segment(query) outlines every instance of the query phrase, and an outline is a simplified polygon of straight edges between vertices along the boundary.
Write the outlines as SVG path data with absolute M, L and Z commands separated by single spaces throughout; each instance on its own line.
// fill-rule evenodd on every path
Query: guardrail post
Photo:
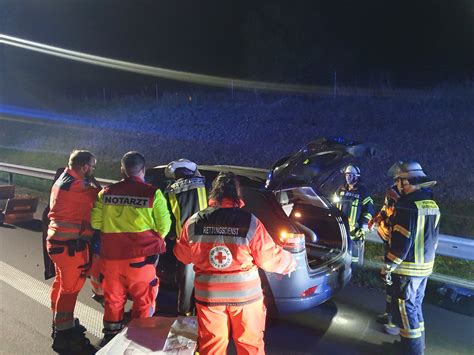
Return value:
M 14 174 L 10 172 L 9 174 L 8 172 L 8 184 L 10 185 L 14 185 Z

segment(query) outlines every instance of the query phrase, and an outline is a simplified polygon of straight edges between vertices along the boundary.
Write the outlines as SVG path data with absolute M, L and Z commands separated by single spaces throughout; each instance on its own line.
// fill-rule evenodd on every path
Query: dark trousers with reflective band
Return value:
M 146 263 L 144 256 L 139 258 L 120 260 L 112 260 L 102 259 L 102 272 L 104 277 L 102 285 L 105 299 L 104 314 L 104 330 L 111 332 L 121 330 L 124 310 L 127 299 L 127 293 L 131 297 L 133 302 L 131 319 L 152 317 L 155 310 L 155 303 L 159 285 L 154 264 Z
M 415 277 L 396 275 L 392 274 L 392 314 L 394 323 L 400 327 L 400 335 L 404 354 L 424 354 L 424 320 L 422 310 L 422 304 L 424 296 L 428 277 Z
M 84 267 L 89 261 L 89 255 L 88 246 L 84 245 L 83 251 L 76 251 L 71 256 L 67 246 L 53 244 L 48 241 L 47 246 L 48 252 L 55 266 L 56 275 L 52 286 L 51 295 L 51 308 L 53 312 L 53 324 L 57 330 L 66 330 L 75 326 L 74 317 L 74 310 L 78 294 L 84 285 L 86 278 Z
M 195 307 L 193 291 L 194 291 L 194 285 L 195 273 L 193 269 L 193 264 L 188 264 L 186 265 L 178 261 L 177 264 L 177 273 L 176 275 L 179 288 L 178 293 L 178 313 L 181 315 L 187 315 L 190 313 L 192 313 Z
M 364 261 L 364 259 L 365 239 L 361 239 L 357 240 L 352 240 L 352 262 L 353 264 L 357 264 L 358 266 L 362 266 Z

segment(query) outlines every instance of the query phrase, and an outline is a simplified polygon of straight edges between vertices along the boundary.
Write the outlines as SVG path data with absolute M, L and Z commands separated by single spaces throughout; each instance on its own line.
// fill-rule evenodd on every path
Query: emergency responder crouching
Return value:
M 53 185 L 50 198 L 49 224 L 47 233 L 46 244 L 47 251 L 55 266 L 55 279 L 52 286 L 51 297 L 51 308 L 53 312 L 53 350 L 62 353 L 83 352 L 94 351 L 89 341 L 84 334 L 86 330 L 73 315 L 77 297 L 84 284 L 90 264 L 89 243 L 93 233 L 90 224 L 90 215 L 95 199 L 100 188 L 93 175 L 97 161 L 95 156 L 91 152 L 84 150 L 74 150 L 70 155 L 68 165 Z
M 188 219 L 174 248 L 175 257 L 185 264 L 193 263 L 196 274 L 194 285 L 198 325 L 198 340 L 199 352 L 205 354 L 225 354 L 231 333 L 238 354 L 264 354 L 263 334 L 266 314 L 258 269 L 287 275 L 296 269 L 296 263 L 292 255 L 274 243 L 262 223 L 252 214 L 241 209 L 244 204 L 241 197 L 239 184 L 237 178 L 233 173 L 228 172 L 219 174 L 213 182 L 210 194 L 209 207 Z
M 103 189 L 99 194 L 92 212 L 91 221 L 93 228 L 101 230 L 100 241 L 100 256 L 102 260 L 103 283 L 102 285 L 105 299 L 104 316 L 104 338 L 101 344 L 103 346 L 122 329 L 124 309 L 128 294 L 133 301 L 131 318 L 144 318 L 153 316 L 155 309 L 155 302 L 159 285 L 155 267 L 158 255 L 166 251 L 164 239 L 170 228 L 171 222 L 165 199 L 160 190 L 144 182 L 145 170 L 145 160 L 142 154 L 133 151 L 125 154 L 121 161 L 121 169 L 124 179 Z
M 341 170 L 345 178 L 345 184 L 337 189 L 334 198 L 337 207 L 347 216 L 350 230 L 350 235 L 352 242 L 352 262 L 358 265 L 363 265 L 364 257 L 365 235 L 368 230 L 368 222 L 372 217 L 374 212 L 373 207 L 373 201 L 366 188 L 361 182 L 361 175 L 359 167 L 349 164 Z
M 387 280 L 387 274 L 391 274 L 392 288 L 392 310 L 393 320 L 400 329 L 402 352 L 406 354 L 423 354 L 425 346 L 424 334 L 425 329 L 422 306 L 428 276 L 432 273 L 438 239 L 440 212 L 438 206 L 434 200 L 430 188 L 437 182 L 429 180 L 418 162 L 398 162 L 391 167 L 388 172 L 395 180 L 396 185 L 401 197 L 395 205 L 395 212 L 393 216 L 389 249 L 385 258 L 385 265 L 381 271 L 382 278 Z
M 204 177 L 200 175 L 196 164 L 186 159 L 178 159 L 180 160 L 170 162 L 165 169 L 165 177 L 176 180 L 168 186 L 165 193 L 168 198 L 170 209 L 172 213 L 176 236 L 179 238 L 183 225 L 188 218 L 195 213 L 207 207 L 207 197 Z M 193 268 L 193 264 L 184 264 L 177 260 L 176 280 L 178 284 L 178 295 L 177 310 L 179 315 L 186 316 L 192 315 L 195 309 L 193 292 L 194 288 L 194 280 L 195 274 Z

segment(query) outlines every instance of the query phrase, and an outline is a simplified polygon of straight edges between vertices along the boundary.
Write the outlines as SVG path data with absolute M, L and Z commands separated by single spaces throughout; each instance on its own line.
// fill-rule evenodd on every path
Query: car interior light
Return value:
M 301 218 L 301 213 L 299 212 L 295 212 L 294 215 L 296 218 Z

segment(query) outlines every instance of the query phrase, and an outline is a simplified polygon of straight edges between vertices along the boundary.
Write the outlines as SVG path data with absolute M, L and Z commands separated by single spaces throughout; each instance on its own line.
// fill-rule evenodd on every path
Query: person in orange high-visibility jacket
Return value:
M 214 181 L 210 194 L 209 207 L 191 216 L 184 226 L 181 235 L 174 248 L 176 258 L 185 264 L 194 263 L 195 277 L 195 297 L 198 321 L 198 345 L 200 354 L 225 354 L 231 333 L 238 354 L 264 354 L 264 345 L 263 336 L 266 312 L 258 269 L 281 274 L 289 274 L 297 268 L 293 255 L 275 244 L 261 222 L 252 214 L 239 207 L 243 207 L 238 180 L 233 173 L 220 173 Z
M 91 221 L 93 228 L 101 230 L 100 241 L 100 257 L 102 261 L 102 272 L 104 277 L 102 285 L 105 299 L 104 320 L 104 338 L 101 345 L 104 345 L 122 329 L 124 309 L 128 295 L 133 299 L 132 318 L 142 318 L 151 317 L 155 310 L 155 301 L 158 291 L 159 281 L 156 275 L 155 265 L 159 255 L 167 250 L 164 239 L 170 228 L 171 222 L 166 200 L 160 190 L 144 181 L 145 171 L 145 160 L 142 154 L 133 151 L 125 154 L 121 161 L 121 170 L 125 178 L 118 183 L 108 186 L 100 192 L 92 212 Z
M 76 150 L 71 153 L 68 166 L 55 182 L 51 190 L 49 220 L 46 242 L 47 251 L 55 267 L 55 279 L 52 286 L 51 297 L 51 306 L 53 313 L 53 349 L 58 352 L 81 351 L 90 349 L 89 341 L 84 336 L 85 328 L 78 323 L 73 314 L 78 294 L 83 287 L 91 261 L 89 255 L 89 241 L 94 231 L 90 228 L 90 213 L 99 190 L 99 185 L 92 176 L 97 161 L 94 155 L 88 151 Z

